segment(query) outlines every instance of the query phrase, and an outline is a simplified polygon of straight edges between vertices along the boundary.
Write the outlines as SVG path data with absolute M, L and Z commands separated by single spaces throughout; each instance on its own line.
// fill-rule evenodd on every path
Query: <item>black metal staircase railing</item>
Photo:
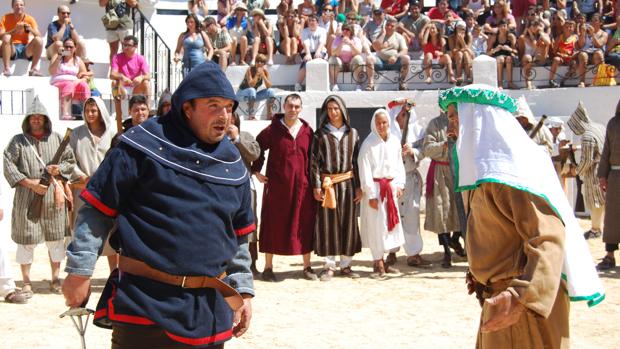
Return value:
M 134 25 L 133 31 L 135 36 L 139 39 L 139 53 L 144 56 L 151 69 L 151 73 L 153 84 L 153 97 L 156 102 L 165 90 L 173 92 L 180 83 L 182 79 L 182 71 L 179 65 L 173 63 L 173 52 L 139 8 L 132 8 L 132 17 Z

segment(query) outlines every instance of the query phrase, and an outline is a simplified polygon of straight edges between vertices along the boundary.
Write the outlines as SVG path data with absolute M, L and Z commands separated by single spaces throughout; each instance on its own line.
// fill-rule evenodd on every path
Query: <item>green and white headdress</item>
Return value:
M 470 190 L 485 182 L 500 183 L 544 198 L 563 221 L 566 231 L 564 247 L 565 255 L 562 276 L 567 282 L 569 296 L 572 301 L 587 301 L 589 306 L 596 305 L 605 298 L 604 290 L 596 272 L 593 261 L 572 208 L 560 184 L 549 155 L 532 141 L 516 120 L 513 114 L 517 108 L 516 101 L 502 92 L 487 85 L 478 84 L 464 87 L 456 87 L 439 93 L 439 106 L 445 112 L 450 104 L 456 104 L 459 116 L 459 133 L 453 155 L 455 171 L 456 191 Z

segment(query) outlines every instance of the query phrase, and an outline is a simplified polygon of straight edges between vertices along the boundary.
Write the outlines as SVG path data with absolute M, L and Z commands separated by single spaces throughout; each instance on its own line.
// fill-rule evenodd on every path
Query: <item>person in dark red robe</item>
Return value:
M 265 265 L 262 277 L 265 281 L 277 281 L 273 272 L 273 255 L 303 255 L 303 276 L 309 280 L 318 280 L 310 265 L 310 253 L 312 249 L 316 207 L 316 203 L 313 198 L 309 172 L 309 165 L 313 135 L 313 131 L 306 121 L 299 118 L 302 108 L 302 100 L 298 94 L 289 94 L 284 101 L 284 115 L 276 115 L 269 126 L 256 137 L 261 149 L 261 155 L 252 165 L 252 171 L 259 181 L 265 185 L 264 189 L 260 228 L 259 251 L 265 253 Z M 266 151 L 270 151 L 265 176 L 260 173 L 264 163 Z

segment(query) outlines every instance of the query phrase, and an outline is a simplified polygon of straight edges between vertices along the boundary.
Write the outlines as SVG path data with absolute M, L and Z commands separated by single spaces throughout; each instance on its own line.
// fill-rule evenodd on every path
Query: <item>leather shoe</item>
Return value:
M 407 265 L 413 267 L 426 267 L 431 265 L 431 262 L 422 258 L 419 254 L 413 256 L 409 256 L 407 259 Z
M 303 275 L 305 279 L 310 281 L 314 281 L 318 280 L 318 278 L 317 274 L 313 271 L 311 267 L 308 267 L 303 270 Z
M 606 270 L 608 270 L 616 267 L 615 258 L 607 256 L 605 256 L 602 260 L 597 266 L 597 270 L 601 271 Z
M 391 265 L 395 265 L 397 261 L 396 253 L 392 253 L 394 252 L 391 253 L 390 252 L 385 260 L 385 264 L 389 266 Z
M 262 274 L 262 277 L 263 281 L 270 282 L 276 282 L 277 280 L 274 273 L 272 268 L 265 268 Z

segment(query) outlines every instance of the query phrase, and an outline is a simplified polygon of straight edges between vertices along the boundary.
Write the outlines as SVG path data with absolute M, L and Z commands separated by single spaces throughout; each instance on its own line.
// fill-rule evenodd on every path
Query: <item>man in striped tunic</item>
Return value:
M 311 172 L 314 198 L 323 204 L 318 207 L 314 235 L 314 250 L 317 255 L 326 257 L 324 268 L 320 275 L 320 281 L 329 281 L 334 274 L 336 267 L 336 255 L 340 255 L 340 275 L 357 279 L 360 275 L 352 271 L 350 265 L 354 254 L 361 251 L 361 243 L 357 222 L 358 210 L 357 206 L 362 196 L 358 174 L 357 161 L 359 146 L 359 138 L 357 130 L 350 126 L 350 119 L 344 101 L 335 94 L 327 97 L 323 104 L 320 115 L 320 125 L 314 134 L 313 149 L 311 160 Z
M 578 107 L 566 123 L 573 133 L 581 138 L 581 154 L 579 163 L 576 172 L 583 182 L 583 187 L 584 203 L 590 212 L 591 220 L 591 229 L 583 234 L 586 239 L 600 237 L 602 232 L 602 226 L 605 209 L 605 198 L 602 190 L 599 185 L 599 181 L 597 175 L 598 166 L 600 161 L 603 148 L 604 138 L 604 127 L 597 123 L 591 121 L 583 104 L 579 102 Z
M 10 186 L 16 188 L 13 204 L 11 237 L 17 245 L 16 261 L 20 264 L 24 284 L 22 291 L 29 299 L 32 295 L 30 272 L 35 245 L 45 242 L 48 248 L 52 273 L 50 291 L 60 293 L 60 282 L 59 278 L 60 264 L 65 254 L 63 238 L 70 234 L 67 219 L 68 210 L 65 202 L 63 182 L 71 176 L 76 161 L 70 147 L 66 148 L 59 163 L 55 165 L 46 165 L 51 161 L 60 145 L 62 138 L 58 133 L 52 132 L 52 125 L 46 109 L 36 96 L 27 111 L 22 126 L 23 133 L 16 135 L 12 138 L 4 152 L 4 175 Z M 27 217 L 28 208 L 36 194 L 44 195 L 40 219 L 33 221 Z M 46 186 L 38 183 L 45 170 L 56 178 L 52 185 Z

